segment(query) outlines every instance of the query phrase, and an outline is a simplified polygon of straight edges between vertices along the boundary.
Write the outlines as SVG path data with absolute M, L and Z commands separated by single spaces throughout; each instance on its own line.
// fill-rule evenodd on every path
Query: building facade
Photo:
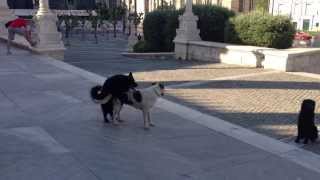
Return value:
M 51 9 L 57 9 L 61 10 L 70 9 L 94 9 L 95 7 L 95 0 L 49 0 L 49 5 Z M 32 9 L 37 7 L 38 5 L 38 0 L 7 0 L 8 4 L 8 6 L 12 9 Z
M 165 6 L 172 6 L 177 9 L 184 8 L 186 0 L 49 0 L 50 9 L 65 10 L 69 9 L 74 10 L 84 10 L 93 9 L 96 7 L 96 3 L 102 3 L 109 7 L 114 7 L 118 6 L 122 4 L 126 4 L 130 12 L 146 13 Z M 193 0 L 193 4 L 210 4 L 222 6 L 232 10 L 239 13 L 244 12 L 249 12 L 255 8 L 255 2 L 260 0 Z M 7 0 L 8 4 L 11 9 L 37 9 L 39 0 Z
M 257 0 L 193 0 L 193 4 L 209 4 L 218 5 L 224 7 L 225 7 L 239 13 L 244 12 L 248 12 L 254 9 L 256 5 L 256 1 L 259 1 Z M 165 4 L 168 5 L 172 5 L 176 7 L 178 9 L 185 6 L 185 0 L 164 0 Z M 149 0 L 149 9 L 152 10 L 161 6 L 162 1 L 156 0 Z
M 35 2 L 32 0 L 7 0 L 8 6 L 12 9 L 33 9 L 34 7 L 33 3 Z
M 292 21 L 298 30 L 305 30 L 316 31 L 320 30 L 319 26 L 320 20 L 320 0 L 271 0 L 270 3 L 269 12 L 274 15 L 282 15 L 289 16 L 292 20 Z

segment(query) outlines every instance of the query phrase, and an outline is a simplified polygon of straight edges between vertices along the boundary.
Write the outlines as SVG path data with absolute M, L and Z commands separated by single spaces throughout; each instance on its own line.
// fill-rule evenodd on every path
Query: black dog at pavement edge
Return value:
M 304 139 L 304 144 L 308 144 L 308 141 L 315 142 L 318 137 L 318 131 L 317 126 L 316 126 L 314 121 L 315 117 L 315 108 L 316 104 L 315 101 L 314 101 L 310 99 L 305 99 L 302 104 L 298 119 L 297 128 L 298 126 L 298 133 L 295 142 L 298 143 L 300 142 L 300 139 Z
M 133 89 L 138 86 L 131 72 L 130 71 L 129 75 L 122 75 L 120 74 L 109 77 L 104 83 L 103 86 L 99 85 L 92 87 L 90 93 L 92 98 L 94 102 L 101 105 L 102 113 L 103 111 L 104 121 L 109 124 L 108 114 L 111 118 L 111 120 L 114 120 L 113 114 L 113 101 L 127 102 L 127 95 L 126 93 L 130 90 L 128 89 Z M 112 122 L 115 123 L 114 121 Z

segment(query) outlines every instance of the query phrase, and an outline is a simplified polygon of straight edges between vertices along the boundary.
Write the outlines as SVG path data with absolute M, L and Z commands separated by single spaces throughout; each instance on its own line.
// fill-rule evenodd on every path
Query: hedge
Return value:
M 174 45 L 172 41 L 176 35 L 176 30 L 178 27 L 179 22 L 178 19 L 179 14 L 181 14 L 181 11 L 171 10 L 158 10 L 147 14 L 144 20 L 143 25 L 143 30 L 145 42 L 145 48 L 147 48 L 146 51 L 152 51 L 156 52 L 157 51 L 162 52 L 173 51 Z
M 143 30 L 145 42 L 144 47 L 146 48 L 145 51 L 162 52 L 174 50 L 174 45 L 173 40 L 176 35 L 176 30 L 179 26 L 178 18 L 184 11 L 183 9 L 177 10 L 158 10 L 148 13 L 145 18 L 143 24 Z M 225 8 L 217 6 L 211 5 L 193 5 L 193 10 L 195 14 L 199 17 L 198 26 L 200 30 L 200 36 L 203 40 L 208 41 L 213 41 L 224 42 L 224 26 L 230 17 L 234 16 L 233 12 Z
M 202 40 L 207 41 L 224 42 L 224 40 L 225 34 L 224 36 L 225 30 L 224 32 L 226 22 L 230 19 L 229 18 L 235 16 L 234 12 L 227 9 L 219 6 L 209 5 L 193 5 L 193 13 L 199 17 L 198 26 L 199 30 L 200 28 L 200 36 Z
M 283 49 L 288 48 L 292 46 L 293 38 L 295 33 L 295 29 L 293 25 L 288 17 L 280 16 L 274 16 L 260 12 L 252 12 L 252 13 L 240 15 L 230 19 L 226 26 L 226 42 L 238 44 L 267 47 Z
M 139 53 L 148 52 L 150 48 L 148 47 L 147 46 L 146 41 L 138 41 L 133 47 L 133 51 Z

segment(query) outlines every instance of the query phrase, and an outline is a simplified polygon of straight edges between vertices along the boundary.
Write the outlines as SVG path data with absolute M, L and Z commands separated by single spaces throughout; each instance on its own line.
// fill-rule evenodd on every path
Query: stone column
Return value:
M 138 41 L 137 37 L 136 33 L 137 34 L 134 23 L 132 21 L 131 24 L 131 32 L 128 38 L 128 50 L 129 52 L 133 52 L 133 47 Z
M 192 9 L 192 0 L 187 0 L 186 3 L 186 7 L 185 11 L 183 15 L 179 17 L 179 27 L 176 31 L 176 36 L 174 40 L 175 46 L 175 53 L 177 58 L 185 60 L 191 59 L 193 58 L 189 56 L 189 41 L 200 41 L 201 39 L 199 34 L 200 32 L 197 26 L 198 17 L 193 14 Z
M 7 2 L 7 0 L 0 0 L 0 36 L 5 37 L 3 38 L 7 38 L 7 29 L 5 27 L 5 23 L 6 23 L 11 20 L 14 20 L 16 17 L 13 13 L 8 7 Z
M 39 42 L 35 49 L 33 50 L 40 52 L 45 53 L 51 56 L 53 56 L 59 59 L 63 59 L 65 47 L 64 46 L 61 33 L 57 31 L 57 27 L 56 23 L 58 20 L 57 15 L 55 14 L 50 10 L 48 0 L 39 0 L 39 8 L 35 16 L 34 15 L 34 19 L 37 25 L 37 29 L 39 38 Z

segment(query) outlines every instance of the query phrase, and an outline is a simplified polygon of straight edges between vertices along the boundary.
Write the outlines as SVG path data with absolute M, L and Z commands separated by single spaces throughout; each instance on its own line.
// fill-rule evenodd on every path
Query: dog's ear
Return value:
M 128 76 L 128 77 L 130 80 L 134 80 L 132 72 L 130 72 Z

